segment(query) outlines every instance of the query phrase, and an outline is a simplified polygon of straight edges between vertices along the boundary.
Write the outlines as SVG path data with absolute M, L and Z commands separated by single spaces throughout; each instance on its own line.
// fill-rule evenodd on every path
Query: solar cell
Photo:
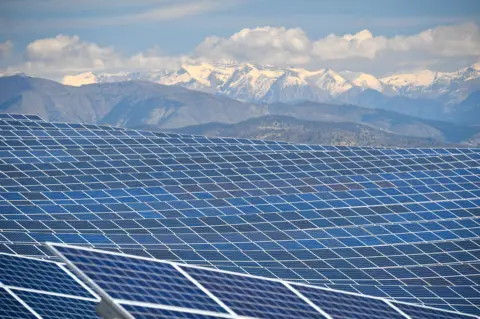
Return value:
M 4 319 L 17 319 L 21 318 L 28 319 L 38 319 L 38 318 L 8 292 L 4 288 L 0 287 L 0 317 Z
M 382 319 L 386 318 L 399 319 L 404 319 L 403 315 L 388 305 L 385 301 L 358 295 L 338 292 L 330 290 L 322 289 L 301 285 L 292 285 L 293 289 L 298 291 L 307 298 L 324 311 L 333 319 Z
M 227 318 L 234 318 L 233 316 L 221 315 L 222 314 L 214 315 L 209 315 L 201 313 L 195 312 L 186 312 L 178 311 L 156 308 L 148 307 L 137 305 L 125 305 L 125 304 L 121 306 L 126 310 L 133 316 L 137 319 L 155 319 L 159 318 L 166 319 L 204 319 Z
M 412 319 L 470 319 L 475 317 L 459 313 L 442 311 L 435 309 L 425 307 L 421 307 L 410 304 L 406 304 L 394 302 L 392 304 L 397 308 L 407 315 Z
M 149 303 L 223 313 L 228 312 L 202 290 L 180 273 L 170 264 L 139 258 L 134 258 L 88 250 L 81 250 L 63 246 L 55 246 L 55 249 L 72 263 L 84 274 L 105 292 L 115 299 Z
M 56 263 L 43 261 L 29 258 L 0 254 L 0 281 L 3 285 L 8 286 L 48 291 L 76 296 L 87 297 L 92 297 L 89 292 Z
M 28 291 L 14 290 L 12 291 L 19 297 L 32 309 L 43 318 L 54 319 L 63 319 L 67 318 L 72 319 L 100 319 L 100 318 L 96 311 L 96 308 L 98 301 L 82 299 L 76 298 L 72 296 L 61 296 L 42 293 L 36 293 Z
M 197 268 L 185 267 L 184 270 L 221 300 L 238 315 L 260 318 L 325 318 L 321 314 L 296 295 L 282 283 L 259 278 L 216 272 L 209 270 Z

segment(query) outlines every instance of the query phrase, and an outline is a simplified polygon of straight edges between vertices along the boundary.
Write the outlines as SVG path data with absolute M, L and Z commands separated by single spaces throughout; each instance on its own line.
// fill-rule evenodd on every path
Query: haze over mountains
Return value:
M 198 64 L 182 65 L 178 70 L 158 70 L 158 71 L 109 74 L 105 73 L 85 73 L 65 77 L 62 82 L 67 85 L 78 86 L 85 84 L 140 80 L 151 81 L 159 84 L 181 86 L 186 88 L 225 96 L 242 101 L 257 103 L 293 103 L 306 100 L 320 102 L 347 103 L 370 108 L 385 109 L 424 118 L 443 120 L 450 118 L 455 106 L 480 89 L 480 62 L 454 72 L 435 72 L 426 70 L 417 73 L 392 75 L 387 77 L 378 78 L 370 74 L 344 71 L 339 73 L 329 69 L 310 71 L 299 68 L 280 68 L 247 64 L 214 64 L 202 63 Z

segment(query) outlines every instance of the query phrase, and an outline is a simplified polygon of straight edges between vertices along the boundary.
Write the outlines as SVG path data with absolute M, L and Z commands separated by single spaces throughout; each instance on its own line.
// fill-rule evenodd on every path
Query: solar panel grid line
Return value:
M 175 179 L 175 175 L 182 175 L 177 179 L 179 184 L 184 186 L 197 184 L 204 180 L 202 184 L 217 184 L 222 185 L 230 183 L 243 183 L 250 180 L 255 183 L 260 181 L 279 182 L 283 180 L 284 187 L 297 180 L 301 183 L 296 186 L 307 186 L 303 180 L 312 181 L 310 186 L 333 185 L 339 184 L 336 179 L 346 180 L 345 185 L 353 184 L 352 186 L 365 184 L 375 188 L 392 187 L 392 182 L 400 181 L 404 185 L 409 185 L 407 181 L 419 181 L 424 180 L 429 181 L 444 180 L 448 183 L 449 177 L 459 179 L 463 176 L 469 176 L 470 180 L 477 181 L 476 174 L 465 174 L 465 172 L 477 172 L 478 166 L 460 168 L 438 169 L 439 173 L 433 174 L 431 169 L 421 168 L 402 172 L 388 173 L 374 174 L 370 173 L 362 174 L 355 174 L 355 178 L 351 179 L 352 174 L 343 175 L 343 171 L 348 172 L 348 170 L 332 170 L 337 175 L 329 176 L 316 176 L 318 171 L 314 169 L 300 173 L 287 171 L 291 166 L 282 172 L 255 172 L 258 168 L 205 169 L 196 171 L 195 176 L 191 176 L 190 170 L 168 171 L 165 166 L 162 170 L 154 170 L 161 166 L 150 167 L 146 166 L 147 171 L 139 172 L 131 166 L 125 166 L 114 169 L 108 168 L 87 169 L 85 172 L 80 169 L 51 170 L 61 174 L 48 175 L 49 171 L 43 171 L 41 176 L 35 175 L 27 171 L 23 173 L 4 171 L 4 178 L 0 179 L 3 187 L 16 186 L 29 186 L 41 185 L 36 178 L 48 178 L 57 184 L 70 185 L 79 184 L 75 176 L 80 177 L 84 176 L 90 178 L 93 183 L 101 183 L 101 179 L 108 177 L 111 181 L 117 181 L 116 176 L 127 179 L 122 182 L 135 181 L 158 181 L 160 185 L 171 179 Z M 414 174 L 403 183 L 401 178 L 396 178 L 397 173 L 406 176 Z M 369 184 L 373 182 L 380 183 L 390 181 L 386 186 Z M 129 172 L 120 173 L 122 168 L 130 169 Z M 422 174 L 427 175 L 419 178 L 413 176 Z M 381 178 L 381 175 L 388 175 L 389 179 Z M 73 177 L 63 182 L 68 175 Z M 458 175 L 451 172 L 464 172 Z M 322 180 L 331 181 L 328 184 Z M 354 179 L 361 180 L 355 183 Z M 337 185 L 341 187 L 345 190 L 344 186 Z M 102 182 L 109 182 L 109 179 Z
M 32 318 L 43 319 L 40 315 L 36 312 L 26 303 L 19 297 L 10 289 L 7 287 L 1 286 L 0 284 L 0 290 L 3 288 L 5 291 L 19 303 L 23 306 L 22 307 L 26 309 L 32 316 Z M 0 314 L 1 312 L 3 310 L 0 310 Z
M 440 310 L 445 313 L 447 314 L 458 315 L 458 319 L 465 318 L 465 319 L 470 318 L 480 318 L 479 316 L 477 316 L 457 311 L 450 310 L 446 309 L 440 309 L 424 305 L 420 306 L 420 305 L 395 300 L 391 300 L 387 299 L 386 301 L 390 304 L 397 308 L 398 308 L 403 305 L 407 306 L 411 306 L 420 309 L 432 310 L 436 311 Z M 399 310 L 405 313 L 405 311 L 400 308 Z M 408 315 L 406 316 L 412 316 L 410 315 L 406 314 Z M 411 318 L 414 319 L 416 318 Z
M 63 293 L 59 293 L 46 290 L 31 289 L 27 288 L 8 285 L 4 285 L 0 284 L 1 287 L 15 291 L 19 291 L 30 292 L 32 293 L 46 295 L 59 297 L 70 298 L 86 301 L 97 302 L 101 301 L 100 300 L 100 298 L 94 292 L 91 297 L 77 296 Z
M 134 193 L 143 192 L 146 199 L 161 195 L 163 202 L 176 201 L 209 201 L 224 193 L 230 195 L 219 198 L 232 198 L 228 202 L 240 197 L 234 191 L 262 190 L 273 189 L 281 192 L 276 194 L 281 197 L 298 194 L 310 194 L 312 202 L 336 200 L 379 198 L 387 197 L 393 200 L 399 196 L 417 195 L 450 194 L 460 193 L 464 199 L 479 197 L 471 193 L 480 190 L 478 183 L 469 181 L 470 177 L 475 178 L 475 174 L 471 175 L 462 175 L 462 182 L 455 182 L 430 178 L 429 183 L 424 185 L 410 186 L 386 187 L 370 186 L 368 181 L 364 187 L 362 182 L 356 183 L 361 189 L 353 189 L 335 190 L 335 184 L 326 184 L 308 185 L 306 189 L 300 189 L 292 185 L 277 186 L 272 179 L 273 184 L 258 185 L 258 183 L 243 182 L 239 183 L 231 182 L 194 184 L 171 186 L 165 185 L 141 187 L 125 187 L 120 191 L 115 188 L 93 188 L 80 190 L 56 191 L 47 191 L 27 192 L 23 191 L 9 192 L 0 203 L 21 204 L 27 201 L 34 204 L 46 205 L 55 203 L 55 195 L 64 197 L 63 201 L 68 200 L 75 204 L 81 204 L 81 200 L 100 200 L 110 198 L 120 199 L 125 198 L 131 198 L 135 195 L 142 196 Z M 195 190 L 194 194 L 201 195 L 206 198 L 192 198 L 182 199 L 181 194 L 189 194 L 191 189 Z M 93 183 L 54 184 L 75 187 L 71 185 L 98 185 L 99 181 Z M 271 195 L 263 194 L 242 197 L 259 199 Z M 302 198 L 292 196 L 292 203 L 303 202 Z M 150 179 L 140 180 L 131 179 L 132 182 L 148 182 Z M 440 197 L 440 201 L 446 201 L 449 199 Z M 147 203 L 150 201 L 143 201 L 135 201 Z M 371 204 L 367 206 L 379 206 Z M 133 203 L 124 202 L 128 205 Z M 414 180 L 420 182 L 419 178 Z M 458 199 L 459 195 L 453 197 Z M 156 181 L 152 177 L 151 181 Z M 245 201 L 245 205 L 250 204 Z M 313 188 L 318 186 L 320 189 Z M 468 194 L 470 197 L 463 196 Z M 216 207 L 223 207 L 218 205 Z
M 136 237 L 134 233 L 132 234 L 126 235 L 129 236 L 134 235 L 131 237 L 132 243 L 133 244 L 135 244 L 136 240 L 135 238 L 140 238 L 141 240 L 141 237 Z M 447 242 L 444 238 L 444 240 L 437 239 L 439 240 L 433 241 L 428 241 L 432 244 Z M 115 238 L 115 234 L 102 233 L 108 238 Z M 15 232 L 13 233 L 20 234 L 33 234 L 33 235 L 37 234 L 37 233 L 23 232 L 24 233 L 19 232 Z M 285 240 L 281 240 L 275 241 L 279 243 L 286 242 L 288 242 L 292 239 L 283 239 Z M 418 241 L 409 241 L 410 244 L 416 244 L 421 243 L 424 241 L 420 241 L 416 240 Z M 62 236 L 66 236 L 70 234 L 76 234 L 74 233 L 59 233 L 58 235 Z M 382 243 L 377 245 L 375 246 L 378 247 L 386 246 L 386 243 Z M 145 243 L 139 242 L 136 244 L 142 244 L 146 246 L 144 247 L 148 247 L 149 243 Z M 172 247 L 175 247 L 175 244 L 164 243 Z M 14 232 L 3 232 L 3 234 L 8 235 Z M 204 241 L 200 241 L 194 242 L 189 242 L 192 244 L 197 243 L 201 243 Z M 391 245 L 389 246 L 395 247 L 395 245 L 401 245 L 404 243 L 396 243 L 398 244 Z M 362 247 L 366 245 L 358 245 L 356 246 L 348 246 L 351 247 Z M 37 242 L 37 241 L 30 238 L 31 239 L 27 242 Z M 265 241 L 261 240 L 257 242 L 260 244 Z M 362 237 L 358 237 L 358 238 L 361 242 L 363 239 Z M 238 242 L 233 242 L 236 243 L 242 243 L 242 241 L 236 241 Z M 150 235 L 152 236 L 158 239 L 159 238 L 154 235 Z M 124 243 L 126 247 L 128 247 L 128 243 Z M 104 245 L 107 245 L 112 243 L 104 243 Z M 155 242 L 152 242 L 151 245 L 155 245 Z M 471 235 L 471 238 L 476 238 L 476 237 Z M 16 240 L 17 242 L 21 242 L 21 240 Z M 465 237 L 461 240 L 468 238 L 469 237 Z M 161 239 L 158 243 L 162 243 Z M 251 242 L 249 241 L 243 241 L 246 242 Z M 42 233 L 38 233 L 38 234 L 39 235 Z M 347 230 L 350 228 L 346 228 Z M 409 233 L 405 233 L 403 234 L 407 234 Z M 399 235 L 395 235 L 393 236 L 397 236 Z M 5 241 L 4 239 L 1 241 Z M 449 243 L 451 240 L 448 241 Z M 154 239 L 153 237 L 152 240 Z
M 410 318 L 388 304 L 388 299 L 365 295 L 360 294 L 348 291 L 341 291 L 325 287 L 314 287 L 310 285 L 306 285 L 301 283 L 286 283 L 290 288 L 318 307 L 333 317 L 332 319 L 351 319 L 355 318 L 382 319 L 388 316 L 392 319 L 401 319 L 404 317 Z M 318 293 L 328 293 L 347 298 L 340 300 L 336 300 L 330 296 L 324 296 L 322 304 L 318 304 L 318 300 L 311 297 L 305 292 L 300 290 L 302 287 Z M 353 300 L 348 300 L 348 298 L 353 298 Z
M 326 312 L 321 308 L 314 303 L 309 299 L 302 294 L 297 290 L 293 288 L 291 284 L 287 282 L 283 282 L 283 284 L 300 298 L 303 300 L 313 308 L 323 315 L 325 318 L 326 319 L 335 319 Z
M 384 196 L 389 199 L 389 204 L 379 205 L 369 205 L 363 201 L 369 198 L 363 198 L 356 199 L 354 205 L 341 199 L 323 200 L 314 199 L 299 201 L 298 204 L 304 204 L 312 210 L 320 212 L 319 213 L 334 209 L 361 209 L 367 207 L 373 208 L 390 206 L 394 207 L 400 204 L 407 205 L 428 205 L 436 203 L 442 205 L 449 205 L 459 203 L 471 208 L 478 202 L 478 196 L 466 190 L 464 198 L 454 201 L 448 199 L 436 200 L 427 200 L 417 201 L 408 195 Z M 281 203 L 276 203 L 266 204 L 269 208 L 274 209 L 265 212 L 259 211 L 254 204 L 234 205 L 225 202 L 227 205 L 202 208 L 197 208 L 190 206 L 186 201 L 172 200 L 171 203 L 186 206 L 182 208 L 175 208 L 168 205 L 164 208 L 149 208 L 144 212 L 173 212 L 180 213 L 180 218 L 187 218 L 235 215 L 241 216 L 253 213 L 280 214 L 290 212 L 299 212 L 303 210 L 288 205 L 286 210 Z M 55 203 L 50 203 L 45 206 L 29 205 L 37 207 L 37 212 L 24 213 L 15 208 L 11 213 L 2 214 L 5 219 L 13 219 L 9 215 L 21 216 L 21 219 L 33 219 L 29 216 L 43 215 L 49 217 L 46 219 L 54 219 L 58 216 L 64 218 L 58 211 L 51 214 L 41 207 L 47 207 L 50 209 L 59 208 L 65 214 L 69 214 L 73 217 L 74 214 L 91 213 L 95 220 L 104 213 L 113 213 L 109 207 L 116 207 L 118 214 L 124 213 L 131 213 L 135 210 L 123 203 L 115 202 L 108 204 L 104 204 L 97 202 L 90 202 L 88 203 L 72 203 L 53 205 Z M 456 193 L 453 191 L 438 193 L 427 193 L 424 195 L 437 194 L 442 194 L 446 196 Z M 222 209 L 234 209 L 235 213 L 229 212 L 223 212 Z M 91 204 L 97 205 L 94 211 L 89 208 Z M 323 209 L 314 208 L 317 204 L 321 204 Z M 10 209 L 15 206 L 1 206 L 5 209 Z M 227 198 L 234 200 L 235 196 Z M 158 219 L 163 215 L 156 215 Z M 152 202 L 145 202 L 142 204 L 148 204 Z M 463 209 L 460 205 L 457 209 Z M 16 206 L 19 208 L 25 207 L 23 206 Z M 69 220 L 76 220 L 76 217 Z M 445 210 L 440 208 L 439 211 Z
M 45 290 L 41 287 L 49 286 L 50 291 L 83 297 L 90 297 L 89 291 L 83 289 L 84 285 L 79 283 L 78 280 L 73 278 L 68 274 L 64 272 L 63 268 L 59 267 L 59 263 L 52 261 L 29 257 L 9 254 L 4 253 L 0 253 L 0 270 L 1 268 L 0 276 L 2 285 L 9 287 L 16 287 L 30 289 L 38 291 Z
M 192 265 L 188 265 L 165 261 L 160 261 L 149 258 L 138 256 L 132 256 L 128 255 L 129 258 L 147 260 L 176 265 L 187 270 L 190 269 L 197 269 L 212 272 L 224 273 L 241 277 L 256 278 L 269 281 L 282 283 L 286 282 L 283 280 L 275 279 L 271 278 L 267 278 L 246 274 L 238 273 L 227 271 L 208 268 Z M 48 246 L 49 247 L 55 248 L 55 246 L 70 248 L 76 250 L 96 251 L 94 249 L 82 247 L 77 247 L 68 245 L 56 244 L 49 243 Z M 438 311 L 444 311 L 431 307 L 425 307 L 422 305 L 416 305 L 409 303 L 402 303 L 417 307 L 422 308 L 434 309 Z M 106 251 L 100 251 L 101 253 L 109 255 L 116 255 L 121 256 L 122 254 L 114 252 Z M 302 285 L 306 287 L 310 287 L 315 289 L 319 289 L 319 287 L 308 285 L 295 283 L 291 283 L 291 285 Z M 340 291 L 332 289 L 331 290 L 340 293 L 344 293 L 344 291 Z M 386 300 L 383 298 L 373 298 L 375 299 Z M 458 312 L 451 312 L 454 313 L 460 313 Z M 354 295 L 360 295 L 356 294 L 352 293 Z
M 48 249 L 65 263 L 75 274 L 82 281 L 92 288 L 100 298 L 116 311 L 124 316 L 125 319 L 136 319 L 129 314 L 129 312 L 124 309 L 121 305 L 117 303 L 96 283 L 86 275 L 74 264 L 57 251 L 54 246 L 46 242 L 45 245 Z
M 100 297 L 86 284 L 76 276 L 67 268 L 65 264 L 58 264 L 59 267 L 73 279 L 87 291 L 93 296 L 93 299 L 91 298 L 85 298 L 85 300 L 97 301 L 101 300 L 100 299 Z M 80 300 L 83 297 L 79 297 Z
M 132 181 L 155 180 L 164 181 L 176 178 L 171 175 L 175 172 L 184 172 L 184 176 L 176 179 L 180 183 L 184 180 L 206 177 L 212 178 L 223 176 L 228 178 L 241 177 L 238 181 L 242 181 L 251 176 L 257 176 L 272 182 L 283 180 L 288 183 L 295 180 L 308 181 L 310 186 L 345 184 L 343 185 L 356 184 L 374 187 L 373 183 L 402 181 L 408 184 L 417 181 L 416 185 L 423 181 L 435 181 L 439 178 L 457 178 L 468 176 L 472 180 L 477 179 L 479 167 L 474 167 L 432 170 L 424 169 L 416 171 L 412 170 L 401 173 L 363 174 L 355 175 L 355 178 L 340 175 L 332 176 L 313 176 L 306 170 L 299 177 L 295 172 L 288 178 L 281 178 L 282 171 L 273 172 L 269 170 L 279 167 L 262 168 L 261 171 L 255 172 L 258 168 L 251 167 L 247 169 L 235 168 L 228 169 L 216 168 L 204 168 L 195 171 L 197 176 L 188 177 L 193 174 L 189 170 L 175 169 L 179 166 L 171 168 L 166 165 L 149 166 L 145 165 L 128 165 L 122 166 L 117 166 L 115 171 L 108 173 L 104 172 L 102 167 L 89 171 L 85 171 L 71 167 L 64 169 L 56 169 L 30 170 L 26 169 L 10 171 L 2 170 L 3 176 L 0 180 L 4 186 L 6 181 L 19 181 L 21 185 L 29 186 L 22 181 L 30 179 L 38 184 L 38 178 L 48 178 L 50 182 L 63 185 L 80 184 L 78 177 L 86 176 L 93 178 L 98 182 L 98 178 L 109 176 L 114 178 L 121 177 L 123 182 Z M 131 168 L 129 173 L 117 171 L 124 168 Z M 111 169 L 104 164 L 104 160 L 94 164 L 104 165 L 106 169 Z M 137 169 L 147 168 L 148 170 L 141 173 Z M 389 186 L 376 185 L 377 189 Z M 66 176 L 77 177 L 65 180 Z M 200 184 L 209 184 L 208 180 Z M 312 168 L 310 172 L 318 172 Z M 205 165 L 195 164 L 201 167 Z M 187 165 L 182 168 L 189 168 Z M 338 181 L 343 179 L 343 183 Z M 213 184 L 223 184 L 217 182 Z M 40 174 L 33 172 L 42 172 Z
M 178 272 L 179 278 L 192 287 L 177 287 L 179 290 L 175 297 L 179 297 L 187 293 L 191 297 L 190 308 L 195 309 L 194 305 L 199 305 L 203 307 L 197 309 L 206 311 L 208 313 L 214 313 L 221 312 L 228 314 L 230 310 L 211 298 L 209 294 L 206 294 L 204 288 L 199 286 L 181 273 L 179 273 L 172 263 L 136 256 L 137 258 L 132 258 L 132 260 L 152 262 L 157 264 L 171 267 L 176 272 Z M 52 245 L 50 242 L 45 245 L 54 253 L 64 261 L 68 261 L 67 265 L 72 267 L 72 268 L 78 276 L 87 281 L 106 300 L 117 304 L 125 302 L 123 298 L 117 298 L 102 287 L 100 283 L 97 283 L 98 279 L 93 279 L 86 273 L 60 252 L 56 249 L 59 247 L 69 248 L 71 246 L 63 245 Z M 105 251 L 104 254 L 109 256 L 120 257 L 124 257 L 124 255 L 116 253 Z M 161 300 L 165 302 L 168 298 L 172 298 L 172 291 L 165 290 L 164 292 L 167 296 Z M 173 305 L 166 303 L 167 306 L 172 306 L 176 309 L 182 309 L 175 304 L 187 301 L 178 299 Z M 96 253 L 98 252 L 94 249 L 82 247 L 81 250 Z M 202 295 L 199 295 L 191 292 L 193 286 Z M 205 301 L 208 301 L 209 305 L 202 306 Z M 143 306 L 149 303 L 140 301 Z M 155 292 L 155 295 L 160 299 L 158 292 Z M 115 289 L 122 289 L 122 285 Z M 132 300 L 130 300 L 137 303 L 137 300 Z M 153 299 L 153 295 L 148 298 Z M 120 311 L 125 311 L 122 307 Z M 157 282 L 157 284 L 162 284 L 161 282 Z M 219 311 L 212 311 L 215 309 Z
M 392 301 L 387 299 L 384 301 L 391 307 L 404 316 L 405 318 L 410 319 L 415 319 L 408 315 L 397 307 L 396 307 L 394 303 L 390 302 Z
M 26 231 L 28 232 L 3 232 L 2 230 L 2 233 L 7 234 L 11 233 L 22 234 L 40 234 L 42 233 L 37 233 Z M 135 234 L 127 234 L 126 236 L 130 236 L 132 240 L 132 244 L 136 245 L 137 244 L 141 244 L 141 242 L 136 243 Z M 447 240 L 443 240 L 437 239 L 439 240 L 435 240 L 429 241 L 429 243 L 434 244 L 438 243 L 447 242 Z M 283 242 L 288 242 L 292 239 L 285 239 L 283 240 L 277 240 L 276 242 L 282 243 Z M 103 233 L 106 237 L 110 237 L 110 235 L 113 239 L 115 234 L 110 234 L 103 232 Z M 412 244 L 421 243 L 424 241 L 411 241 L 408 243 Z M 59 235 L 64 236 L 71 234 L 77 234 L 75 233 L 59 233 Z M 375 247 L 379 247 L 386 246 L 386 244 L 377 244 L 379 245 L 375 245 Z M 402 245 L 402 243 L 397 243 L 399 244 L 389 245 L 390 246 L 395 247 L 395 245 Z M 355 227 L 348 227 L 344 229 L 352 229 Z M 364 239 L 361 237 L 357 237 L 360 241 Z M 362 247 L 365 245 L 357 245 L 357 247 Z M 264 242 L 261 240 L 256 242 L 261 243 Z M 148 243 L 142 243 L 147 246 L 148 246 Z M 153 243 L 152 241 L 151 245 L 155 245 L 154 241 Z M 124 243 L 127 247 L 128 247 L 128 243 Z M 472 236 L 472 238 L 476 238 L 476 236 Z M 399 225 L 403 225 L 400 223 L 396 224 Z M 105 243 L 106 246 L 110 243 Z M 170 246 L 175 247 L 175 244 Z M 404 233 L 402 234 L 408 234 L 408 232 Z M 200 241 L 196 243 L 203 243 Z M 449 243 L 452 240 L 448 240 Z M 240 241 L 236 243 L 241 243 L 241 241 Z M 196 242 L 189 242 L 191 243 L 195 243 Z M 0 241 L 5 241 L 4 239 Z M 20 241 L 22 240 L 18 241 L 16 242 L 22 242 Z M 459 220 L 463 220 L 461 219 L 456 219 Z M 339 238 L 343 238 L 341 237 L 336 237 Z M 350 238 L 348 237 L 343 237 L 346 238 Z M 248 241 L 243 241 L 246 242 L 250 242 Z M 352 247 L 356 247 L 354 246 L 349 246 Z M 309 229 L 305 229 L 303 230 L 307 230 Z M 151 235 L 155 237 L 153 234 Z M 397 236 L 399 235 L 395 235 L 393 236 Z M 33 240 L 32 238 L 30 242 Z M 189 229 L 193 230 L 192 228 Z M 368 269 L 368 267 L 365 268 Z M 461 229 L 463 228 L 458 228 Z M 269 241 L 264 241 L 267 242 Z
M 167 305 L 144 302 L 133 301 L 129 300 L 115 299 L 115 302 L 121 305 L 125 308 L 125 306 L 135 306 L 156 309 L 169 310 L 171 311 L 182 312 L 199 315 L 212 316 L 223 318 L 236 318 L 240 319 L 244 318 L 246 319 L 250 317 L 239 316 L 230 310 L 228 314 L 209 311 L 196 309 L 186 308 Z M 227 306 L 221 305 L 227 309 L 225 310 L 229 309 Z
M 172 265 L 176 270 L 187 278 L 192 282 L 206 294 L 224 308 L 227 312 L 233 316 L 237 316 L 237 314 L 230 308 L 212 293 L 186 272 L 180 267 L 176 264 L 172 264 Z
M 89 300 L 66 295 L 67 296 L 59 296 L 54 294 L 31 292 L 24 290 L 12 289 L 16 295 L 24 301 L 24 302 L 44 319 L 63 319 L 67 318 L 72 319 L 100 319 L 96 311 L 98 300 Z
M 203 159 L 206 163 L 210 162 L 207 156 L 211 153 L 218 157 L 214 163 L 223 163 L 217 160 L 220 159 L 233 165 L 241 163 L 245 165 L 258 162 L 258 158 L 262 157 L 273 162 L 278 155 L 291 154 L 304 154 L 283 151 L 245 150 L 227 150 L 223 152 L 216 151 L 210 148 L 201 147 L 193 148 L 197 153 L 190 151 L 187 153 L 180 147 L 176 147 L 177 153 L 168 153 L 162 146 L 158 149 L 163 149 L 163 153 L 149 149 L 134 147 L 123 147 L 119 148 L 75 149 L 41 149 L 1 151 L 1 158 L 5 161 L 11 162 L 15 159 L 17 163 L 10 163 L 13 165 L 29 164 L 30 166 L 51 163 L 53 164 L 65 162 L 75 165 L 79 162 L 94 162 L 108 160 L 116 160 L 111 154 L 113 151 L 113 156 L 129 156 L 132 158 L 125 161 L 139 161 L 136 167 L 147 166 L 141 162 L 157 159 L 161 162 L 168 160 L 172 161 L 171 157 L 175 157 L 178 166 L 180 161 L 190 158 L 193 161 Z M 291 159 L 289 163 L 294 163 L 297 161 L 315 160 L 319 164 L 341 164 L 350 163 L 361 164 L 361 161 L 368 161 L 377 160 L 392 161 L 406 159 L 410 159 L 413 157 L 402 155 L 370 155 L 366 154 L 347 157 L 334 157 L 320 156 L 300 159 Z M 466 160 L 473 161 L 478 160 L 478 153 L 455 154 L 466 158 L 460 158 L 462 163 Z M 434 156 L 430 154 L 415 157 L 427 160 L 430 159 L 434 160 L 444 158 L 446 156 Z M 279 165 L 288 158 L 279 158 L 276 166 Z M 28 171 L 33 170 L 23 167 L 22 170 Z M 50 171 L 50 169 L 41 169 L 43 170 Z M 227 161 L 224 157 L 229 157 Z
M 242 317 L 238 316 L 234 317 L 221 314 L 211 314 L 200 312 L 196 312 L 186 308 L 183 311 L 173 310 L 157 307 L 147 307 L 136 305 L 124 304 L 123 307 L 133 315 L 137 319 L 155 319 L 159 318 L 166 319 L 214 319 L 218 318 L 237 319 L 258 319 L 256 318 Z

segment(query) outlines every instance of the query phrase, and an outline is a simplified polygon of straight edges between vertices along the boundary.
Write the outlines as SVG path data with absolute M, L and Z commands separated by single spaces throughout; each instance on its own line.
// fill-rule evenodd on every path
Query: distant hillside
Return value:
M 475 125 L 480 126 L 480 90 L 474 92 L 466 99 L 454 107 L 450 115 L 452 119 L 458 123 L 466 125 Z
M 180 133 L 224 137 L 233 137 L 272 140 L 311 144 L 338 145 L 347 145 L 403 147 L 421 147 L 444 146 L 446 143 L 433 139 L 402 136 L 390 133 L 360 124 L 340 122 L 324 122 L 301 120 L 286 116 L 280 116 L 270 115 L 262 117 L 250 119 L 236 124 L 210 123 L 196 126 L 191 126 L 173 130 Z M 155 127 L 149 126 L 143 126 L 142 129 L 155 129 Z
M 66 86 L 52 81 L 24 76 L 0 77 L 0 112 L 25 113 L 36 114 L 47 120 L 88 123 L 99 123 L 133 128 L 145 125 L 165 130 L 205 124 L 213 122 L 232 124 L 268 115 L 288 116 L 302 120 L 329 122 L 346 122 L 368 126 L 377 130 L 399 135 L 425 138 L 445 143 L 458 143 L 472 139 L 480 130 L 476 128 L 449 123 L 422 119 L 389 111 L 339 104 L 311 102 L 303 102 L 296 104 L 255 104 L 242 102 L 224 97 L 175 86 L 168 86 L 146 81 L 134 81 L 83 85 L 79 87 Z

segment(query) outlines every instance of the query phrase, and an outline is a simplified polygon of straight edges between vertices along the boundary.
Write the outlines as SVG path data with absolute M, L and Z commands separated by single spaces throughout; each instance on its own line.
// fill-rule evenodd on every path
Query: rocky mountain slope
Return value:
M 143 125 L 150 125 L 160 129 L 171 129 L 217 122 L 231 124 L 262 116 L 271 115 L 289 116 L 297 119 L 330 122 L 347 122 L 365 125 L 388 133 L 432 139 L 444 142 L 457 143 L 468 140 L 479 132 L 478 128 L 422 119 L 385 110 L 363 108 L 353 105 L 311 102 L 306 101 L 295 104 L 276 103 L 268 104 L 257 104 L 242 102 L 225 97 L 174 86 L 170 86 L 144 81 L 133 81 L 84 85 L 79 87 L 67 86 L 48 80 L 23 76 L 0 77 L 0 112 L 39 114 L 42 118 L 52 121 L 65 121 L 87 123 L 97 123 L 128 127 L 137 127 Z
M 76 86 L 84 84 L 114 82 L 132 80 L 144 80 L 166 85 L 182 86 L 190 89 L 213 93 L 246 102 L 259 103 L 294 103 L 302 101 L 349 103 L 371 108 L 392 110 L 396 112 L 431 119 L 448 120 L 448 112 L 475 91 L 480 89 L 480 63 L 450 73 L 425 70 L 417 73 L 401 74 L 378 78 L 370 74 L 351 72 L 337 72 L 327 69 L 311 71 L 299 68 L 280 68 L 247 64 L 200 64 L 182 65 L 178 70 L 160 70 L 143 73 L 96 74 L 88 73 L 65 77 L 63 83 Z
M 192 126 L 174 130 L 181 133 L 223 137 L 233 137 L 285 141 L 297 143 L 332 145 L 365 146 L 390 147 L 426 147 L 442 146 L 446 143 L 433 139 L 403 136 L 382 131 L 369 126 L 354 123 L 342 122 L 325 122 L 301 120 L 286 116 L 269 115 L 264 117 L 254 118 L 234 124 L 214 123 Z M 146 129 L 155 130 L 155 127 L 147 126 L 140 127 Z

